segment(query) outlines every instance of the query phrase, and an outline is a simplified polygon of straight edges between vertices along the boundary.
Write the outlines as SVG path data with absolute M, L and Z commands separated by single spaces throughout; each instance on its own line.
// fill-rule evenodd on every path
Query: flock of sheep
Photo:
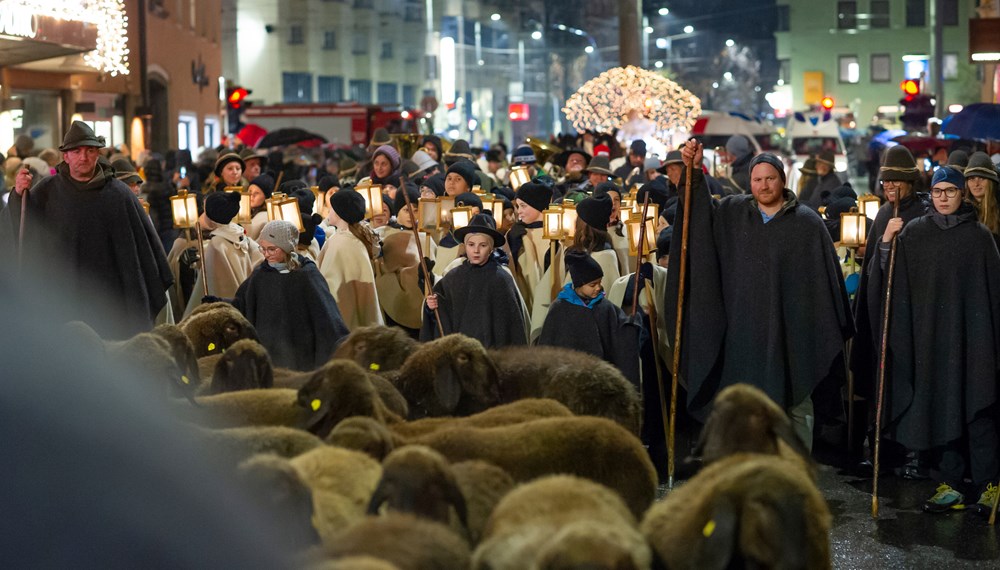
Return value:
M 830 568 L 830 513 L 815 484 L 815 468 L 793 434 L 786 414 L 760 391 L 742 384 L 721 391 L 699 441 L 702 470 L 657 502 L 657 474 L 638 436 L 643 405 L 635 389 L 613 366 L 591 356 L 553 348 L 484 349 L 476 340 L 455 334 L 421 345 L 396 328 L 368 327 L 352 332 L 325 366 L 311 372 L 274 369 L 252 326 L 228 304 L 203 305 L 178 326 L 164 325 L 123 342 L 104 342 L 84 325 L 72 325 L 72 333 L 140 373 L 160 391 L 191 436 L 217 451 L 231 469 L 231 476 L 250 489 L 265 508 L 291 514 L 299 526 L 296 567 L 319 569 L 531 569 Z

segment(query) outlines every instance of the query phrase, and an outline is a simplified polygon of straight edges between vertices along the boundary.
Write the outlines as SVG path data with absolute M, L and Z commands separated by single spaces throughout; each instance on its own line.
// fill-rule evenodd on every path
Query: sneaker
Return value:
M 923 506 L 924 511 L 932 513 L 938 513 L 945 512 L 949 510 L 959 510 L 964 509 L 964 496 L 946 483 L 943 483 L 937 487 L 935 495 L 925 502 Z
M 992 510 L 994 502 L 997 500 L 998 493 L 1000 493 L 1000 488 L 992 484 L 988 484 L 987 488 L 981 495 L 976 504 L 971 507 L 978 514 L 987 517 L 989 516 Z

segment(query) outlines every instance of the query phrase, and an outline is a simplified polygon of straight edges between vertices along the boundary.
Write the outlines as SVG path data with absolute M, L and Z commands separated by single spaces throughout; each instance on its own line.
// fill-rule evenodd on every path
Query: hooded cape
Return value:
M 695 169 L 693 177 L 681 365 L 681 378 L 687 381 L 689 410 L 701 419 L 716 392 L 729 385 L 743 381 L 759 387 L 786 410 L 802 402 L 828 373 L 854 329 L 840 267 L 831 239 L 818 214 L 797 204 L 793 193 L 785 189 L 785 206 L 765 225 L 756 202 L 751 195 L 733 195 L 716 202 L 710 198 L 702 172 Z M 666 299 L 668 330 L 675 330 L 679 272 L 670 271 Z M 671 245 L 671 267 L 681 258 L 681 239 L 674 239 Z M 679 236 L 683 226 L 683 208 L 688 206 L 679 201 L 674 233 Z
M 311 260 L 299 255 L 300 268 L 283 274 L 266 262 L 260 264 L 236 292 L 234 305 L 256 328 L 262 345 L 268 350 L 275 366 L 304 371 L 316 369 L 331 358 L 340 340 L 349 333 L 325 279 Z

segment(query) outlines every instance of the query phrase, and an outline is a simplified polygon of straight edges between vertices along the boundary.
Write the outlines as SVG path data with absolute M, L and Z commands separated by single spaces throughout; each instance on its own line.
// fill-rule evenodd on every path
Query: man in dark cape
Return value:
M 34 273 L 56 290 L 65 320 L 84 320 L 104 337 L 123 338 L 151 329 L 156 316 L 166 303 L 166 291 L 173 279 L 162 245 L 149 217 L 127 185 L 116 179 L 109 163 L 98 160 L 97 149 L 105 145 L 84 122 L 74 121 L 61 146 L 65 160 L 56 167 L 57 173 L 44 179 L 28 191 L 23 250 L 23 270 Z M 22 195 L 14 190 L 7 206 L 0 215 L 0 242 L 12 246 L 18 244 Z M 28 188 L 32 176 L 22 171 L 18 176 L 18 188 Z M 7 254 L 16 259 L 11 246 Z
M 815 212 L 799 205 L 791 191 L 777 187 L 784 184 L 782 164 L 778 158 L 763 152 L 750 165 L 753 195 L 735 195 L 713 202 L 700 169 L 693 169 L 687 277 L 681 362 L 681 380 L 687 383 L 689 411 L 702 420 L 713 397 L 724 387 L 743 381 L 761 388 L 786 411 L 809 403 L 814 387 L 829 374 L 854 329 L 838 258 L 824 224 Z M 678 271 L 670 271 L 666 293 L 667 321 L 672 331 L 677 318 Z M 702 146 L 691 140 L 684 149 L 685 161 L 699 160 Z M 766 190 L 769 203 L 781 204 L 766 221 L 759 201 Z M 808 445 L 810 440 L 808 411 L 796 428 Z M 681 240 L 673 239 L 671 247 L 671 267 L 681 258 Z M 679 204 L 673 235 L 682 235 L 684 203 Z M 757 177 L 769 180 L 773 187 L 757 189 Z
M 471 262 L 472 254 L 467 246 L 467 260 L 450 271 L 436 283 L 433 289 L 444 334 L 461 333 L 478 340 L 487 348 L 527 344 L 526 317 L 524 305 L 513 278 L 506 268 L 498 262 L 498 252 L 494 251 L 479 264 Z M 464 241 L 469 234 L 484 234 L 490 237 L 494 248 L 502 246 L 505 242 L 504 236 L 496 231 L 492 216 L 485 214 L 476 214 L 468 225 L 454 232 L 456 237 Z M 420 335 L 420 341 L 428 341 L 440 337 L 434 310 L 426 304 Z
M 295 253 L 301 266 L 284 274 L 266 262 L 260 264 L 237 291 L 233 304 L 256 328 L 261 343 L 268 351 L 275 366 L 304 371 L 316 369 L 331 358 L 340 340 L 349 333 L 325 279 L 311 260 Z

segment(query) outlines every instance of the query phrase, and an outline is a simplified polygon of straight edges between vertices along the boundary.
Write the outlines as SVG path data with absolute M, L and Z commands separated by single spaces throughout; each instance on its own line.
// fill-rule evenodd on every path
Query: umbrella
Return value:
M 942 130 L 944 134 L 957 136 L 964 139 L 989 140 L 1000 140 L 1000 104 L 982 103 L 975 103 L 964 107 L 962 111 L 946 118 L 942 124 Z
M 933 154 L 938 148 L 950 148 L 951 141 L 927 136 L 913 135 L 904 135 L 893 138 L 892 141 L 907 148 L 915 155 L 919 155 L 925 153 L 929 155 Z
M 257 145 L 258 148 L 265 148 L 291 145 L 295 144 L 306 147 L 314 147 L 328 142 L 326 138 L 320 135 L 298 128 L 282 128 L 270 132 L 260 139 Z
M 258 125 L 254 124 L 246 124 L 236 135 L 243 143 L 245 145 L 249 147 L 256 147 L 257 143 L 267 134 L 266 130 Z
M 591 130 L 601 132 L 612 132 L 629 124 L 644 124 L 658 136 L 675 130 L 690 129 L 701 112 L 700 99 L 676 83 L 658 74 L 633 66 L 610 69 L 582 85 L 567 101 L 563 111 L 577 131 Z
M 872 138 L 869 144 L 869 151 L 881 152 L 882 149 L 889 146 L 893 146 L 891 140 L 907 134 L 906 130 L 892 129 L 883 131 Z

